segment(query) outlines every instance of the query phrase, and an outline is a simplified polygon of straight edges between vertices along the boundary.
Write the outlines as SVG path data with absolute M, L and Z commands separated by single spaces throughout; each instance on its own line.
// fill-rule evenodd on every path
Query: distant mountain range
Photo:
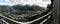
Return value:
M 45 11 L 47 8 L 42 7 L 34 5 L 30 6 L 31 5 L 24 5 L 26 6 L 20 5 L 13 5 L 11 8 L 23 11 Z
M 11 6 L 7 5 L 0 5 L 0 10 L 5 10 L 6 9 L 12 11 L 13 9 L 21 11 L 44 11 L 48 9 L 46 8 L 34 5 L 30 6 L 31 5 L 25 5 L 25 6 L 18 4 L 16 5 Z

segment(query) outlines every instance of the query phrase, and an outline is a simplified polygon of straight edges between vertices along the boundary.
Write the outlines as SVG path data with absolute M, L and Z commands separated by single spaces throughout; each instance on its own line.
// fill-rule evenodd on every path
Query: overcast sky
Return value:
M 20 4 L 27 5 L 25 4 L 32 5 L 36 5 L 44 7 L 47 7 L 48 4 L 51 4 L 51 1 L 49 0 L 0 0 L 0 5 L 11 5 Z

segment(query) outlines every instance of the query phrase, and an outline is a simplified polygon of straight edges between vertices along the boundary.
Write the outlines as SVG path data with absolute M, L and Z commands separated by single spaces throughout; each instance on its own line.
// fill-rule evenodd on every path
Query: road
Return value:
M 52 13 L 50 11 L 49 13 L 39 18 L 29 22 L 22 22 L 16 21 L 14 20 L 4 16 L 0 13 L 0 16 L 7 19 L 12 21 L 16 23 L 23 24 L 23 23 L 26 24 L 32 23 L 45 17 L 50 14 Z M 4 21 L 4 20 L 3 19 L 3 21 Z M 43 20 L 43 22 L 44 22 L 44 21 Z

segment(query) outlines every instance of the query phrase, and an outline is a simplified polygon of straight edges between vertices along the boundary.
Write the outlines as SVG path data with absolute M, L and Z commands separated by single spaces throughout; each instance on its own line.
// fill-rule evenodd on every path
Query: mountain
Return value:
M 34 5 L 30 6 L 31 5 L 23 5 L 25 6 L 21 5 L 15 5 L 11 7 L 14 9 L 16 9 L 22 11 L 43 11 L 47 9 L 47 8 L 42 7 Z

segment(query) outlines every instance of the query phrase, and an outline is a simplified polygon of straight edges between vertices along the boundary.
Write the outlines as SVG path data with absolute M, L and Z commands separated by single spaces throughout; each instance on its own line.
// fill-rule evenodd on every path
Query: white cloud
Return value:
M 32 5 L 36 5 L 44 7 L 47 7 L 48 4 L 51 4 L 51 1 L 50 0 L 44 1 L 46 0 L 5 0 L 5 4 L 8 5 L 20 4 L 27 5 L 25 4 Z

